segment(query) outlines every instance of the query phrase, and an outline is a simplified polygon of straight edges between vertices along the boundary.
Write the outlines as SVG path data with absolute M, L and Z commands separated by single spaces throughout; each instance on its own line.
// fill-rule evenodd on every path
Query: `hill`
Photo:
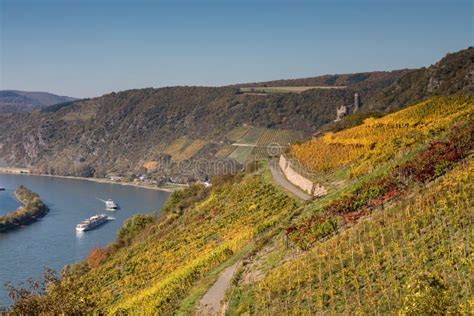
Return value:
M 471 297 L 470 244 L 472 197 L 468 194 L 472 190 L 474 97 L 470 96 L 435 97 L 380 119 L 369 120 L 371 129 L 398 128 L 390 122 L 401 122 L 399 137 L 369 139 L 375 146 L 361 146 L 366 153 L 389 145 L 390 154 L 367 154 L 364 159 L 372 160 L 369 168 L 362 174 L 329 170 L 340 185 L 331 187 L 326 197 L 304 203 L 296 200 L 274 184 L 268 169 L 265 165 L 232 175 L 215 177 L 211 188 L 198 185 L 173 193 L 161 216 L 138 216 L 128 221 L 120 232 L 116 241 L 105 249 L 96 248 L 85 261 L 64 269 L 60 280 L 48 271 L 45 282 L 49 285 L 48 290 L 11 290 L 16 296 L 15 313 L 85 313 L 98 312 L 116 314 L 130 313 L 193 314 L 199 307 L 199 299 L 214 282 L 221 271 L 236 262 L 240 264 L 226 298 L 229 314 L 334 313 L 405 313 L 409 314 L 456 313 L 468 312 Z M 330 138 L 342 142 L 351 134 L 358 144 L 368 136 L 360 133 L 370 126 L 363 125 L 336 134 Z M 361 156 L 354 156 L 343 164 L 347 169 L 358 164 Z M 339 152 L 323 151 L 326 160 L 337 159 Z M 414 128 L 405 133 L 403 127 L 407 123 Z M 313 139 L 304 147 L 312 148 Z
M 291 81 L 267 83 L 278 85 L 345 85 L 346 89 L 312 89 L 298 93 L 267 93 L 263 95 L 254 95 L 239 92 L 241 86 L 215 87 L 171 87 L 156 89 L 151 88 L 118 92 L 91 99 L 73 101 L 47 107 L 33 113 L 12 113 L 0 115 L 0 166 L 30 167 L 35 172 L 63 175 L 103 177 L 112 174 L 125 176 L 127 180 L 134 180 L 139 174 L 162 183 L 172 176 L 183 182 L 236 169 L 255 158 L 265 156 L 265 141 L 259 143 L 258 138 L 275 131 L 273 141 L 284 147 L 288 145 L 286 131 L 290 131 L 292 141 L 305 139 L 334 119 L 336 107 L 352 100 L 354 92 L 360 92 L 362 99 L 361 112 L 377 111 L 383 113 L 401 108 L 415 101 L 425 99 L 433 95 L 460 94 L 472 91 L 473 83 L 465 77 L 472 72 L 474 49 L 468 49 L 447 56 L 435 65 L 423 69 L 326 76 Z M 247 131 L 239 137 L 253 141 L 250 147 L 237 147 L 232 145 L 239 140 L 228 137 L 243 130 Z M 411 87 L 398 93 L 397 87 Z
M 45 92 L 32 92 L 12 90 L 0 90 L 0 113 L 6 113 L 29 112 L 43 107 L 65 102 L 76 100 L 76 98 L 61 96 Z

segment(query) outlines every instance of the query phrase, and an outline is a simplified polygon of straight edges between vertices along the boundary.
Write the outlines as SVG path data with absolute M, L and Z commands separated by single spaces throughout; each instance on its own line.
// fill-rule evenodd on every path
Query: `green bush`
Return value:
M 138 214 L 126 220 L 123 227 L 120 230 L 118 234 L 118 242 L 122 244 L 127 245 L 132 241 L 134 237 L 140 233 L 146 226 L 155 221 L 156 217 L 153 215 L 148 215 Z

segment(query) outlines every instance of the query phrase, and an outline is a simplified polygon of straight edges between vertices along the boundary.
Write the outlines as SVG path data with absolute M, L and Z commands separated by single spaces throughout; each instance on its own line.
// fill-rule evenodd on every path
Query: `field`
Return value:
M 189 159 L 205 146 L 207 142 L 203 140 L 179 139 L 177 139 L 170 145 L 165 149 L 165 153 L 169 154 L 175 161 L 179 161 Z
M 328 133 L 307 143 L 293 146 L 290 153 L 301 162 L 311 172 L 329 172 L 347 165 L 351 165 L 351 172 L 354 176 L 363 174 L 372 170 L 372 166 L 385 162 L 399 155 L 403 156 L 416 149 L 435 133 L 441 133 L 458 120 L 474 113 L 474 97 L 454 97 L 450 98 L 434 98 L 382 118 L 367 118 L 362 125 L 336 133 Z
M 286 86 L 282 87 L 248 87 L 240 88 L 241 93 L 300 93 L 308 90 L 315 89 L 345 89 L 347 86 Z

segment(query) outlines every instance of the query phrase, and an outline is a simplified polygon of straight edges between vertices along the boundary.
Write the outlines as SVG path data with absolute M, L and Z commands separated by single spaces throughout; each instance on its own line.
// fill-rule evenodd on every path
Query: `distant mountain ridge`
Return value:
M 72 101 L 77 100 L 77 98 L 70 97 L 66 96 L 61 96 L 46 92 L 33 92 L 14 90 L 0 90 L 0 113 L 8 113 L 29 112 L 36 109 L 60 103 Z

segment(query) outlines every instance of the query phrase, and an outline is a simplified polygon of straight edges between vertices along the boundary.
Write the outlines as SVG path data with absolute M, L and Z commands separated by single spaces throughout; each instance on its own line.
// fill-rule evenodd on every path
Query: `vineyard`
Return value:
M 300 132 L 295 130 L 287 130 L 269 129 L 265 129 L 263 133 L 258 141 L 257 145 L 260 146 L 276 145 L 283 146 L 288 146 L 292 143 L 294 143 L 303 139 L 304 139 L 304 135 Z
M 472 155 L 474 148 L 474 118 L 471 114 L 472 98 L 459 98 L 452 99 L 435 99 L 378 120 L 369 120 L 364 125 L 381 128 L 399 119 L 405 128 L 413 127 L 409 134 L 419 136 L 411 154 L 401 157 L 392 153 L 383 157 L 370 157 L 377 168 L 389 161 L 386 167 L 370 176 L 360 176 L 323 198 L 307 205 L 301 213 L 261 255 L 253 257 L 251 268 L 244 268 L 232 291 L 229 314 L 375 314 L 469 314 L 472 295 L 472 226 L 471 211 L 474 207 L 472 199 L 474 164 Z M 346 146 L 344 141 L 352 145 L 350 135 L 361 138 L 356 132 L 362 129 L 352 129 L 327 137 L 324 147 L 331 140 L 340 147 Z M 332 159 L 334 152 L 327 151 L 327 159 Z M 381 135 L 377 145 L 385 143 Z M 401 139 L 407 138 L 400 130 Z M 380 136 L 375 132 L 373 140 Z M 366 145 L 360 140 L 361 147 Z
M 235 147 L 231 145 L 223 145 L 225 146 L 221 146 L 217 152 L 216 151 L 215 157 L 220 158 L 225 158 L 229 156 L 235 149 Z
M 278 156 L 292 143 L 298 142 L 306 138 L 303 132 L 293 130 L 258 128 L 245 126 L 236 128 L 227 134 L 227 138 L 235 142 L 234 150 L 230 151 L 227 145 L 225 149 L 219 150 L 215 157 L 223 158 L 227 157 L 235 160 L 243 164 L 255 160 L 264 159 L 273 156 Z
M 258 142 L 264 131 L 264 129 L 262 128 L 258 128 L 254 127 L 249 130 L 240 138 L 235 142 L 241 144 L 257 145 Z
M 179 161 L 188 159 L 195 155 L 195 154 L 205 146 L 207 142 L 202 140 L 178 139 L 170 145 L 165 149 L 165 153 L 169 154 L 175 161 Z
M 240 313 L 249 311 L 253 314 L 275 315 L 280 314 L 382 314 L 399 312 L 405 314 L 468 314 L 471 308 L 469 300 L 472 296 L 472 227 L 470 210 L 474 207 L 472 199 L 474 165 L 472 161 L 459 167 L 429 188 L 423 189 L 414 197 L 398 202 L 375 213 L 370 219 L 361 221 L 345 231 L 319 243 L 308 252 L 301 253 L 298 258 L 274 269 L 261 281 L 257 283 L 257 288 L 249 290 L 252 298 L 247 305 L 239 303 L 233 313 Z
M 233 159 L 242 164 L 244 164 L 252 158 L 251 155 L 254 148 L 254 147 L 233 147 L 235 148 L 232 152 L 228 157 L 228 158 Z
M 420 147 L 427 140 L 435 134 L 439 134 L 448 129 L 455 122 L 462 118 L 473 114 L 474 104 L 474 97 L 454 97 L 434 98 L 381 118 L 367 118 L 362 125 L 336 133 L 328 133 L 323 136 L 300 145 L 294 145 L 291 149 L 291 154 L 296 158 L 309 170 L 313 172 L 330 172 L 338 168 L 350 165 L 352 175 L 357 176 L 372 170 L 372 166 L 378 165 L 398 156 L 404 156 Z
M 243 137 L 252 127 L 248 126 L 241 126 L 233 129 L 229 132 L 226 135 L 227 138 L 232 141 L 237 141 Z

